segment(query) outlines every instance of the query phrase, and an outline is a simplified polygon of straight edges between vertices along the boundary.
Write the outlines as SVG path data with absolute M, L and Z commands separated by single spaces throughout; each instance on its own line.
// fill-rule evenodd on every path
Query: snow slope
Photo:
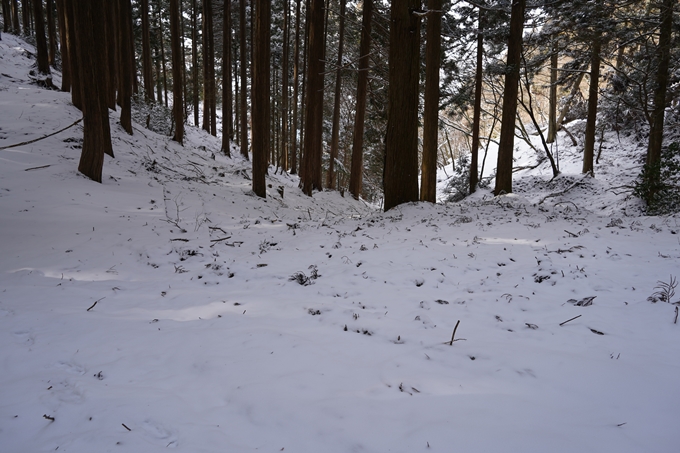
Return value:
M 680 412 L 680 324 L 674 324 L 675 305 L 647 300 L 658 283 L 678 274 L 680 219 L 641 217 L 635 201 L 610 188 L 636 176 L 629 146 L 612 144 L 596 174 L 560 196 L 547 197 L 580 181 L 577 150 L 564 145 L 564 174 L 551 183 L 544 167 L 518 173 L 517 194 L 494 198 L 482 192 L 457 205 L 410 204 L 384 213 L 333 192 L 302 196 L 294 176 L 270 174 L 266 201 L 251 194 L 248 161 L 218 156 L 219 140 L 191 127 L 184 148 L 137 125 L 131 137 L 117 125 L 114 111 L 111 122 L 116 159 L 105 158 L 104 184 L 96 184 L 77 174 L 81 125 L 36 143 L 0 151 L 0 452 L 157 452 L 168 448 L 188 452 L 489 452 L 677 452 Z M 0 42 L 0 147 L 37 138 L 74 122 L 80 117 L 66 94 L 40 89 L 26 81 L 31 62 L 25 55 L 26 44 L 8 34 Z

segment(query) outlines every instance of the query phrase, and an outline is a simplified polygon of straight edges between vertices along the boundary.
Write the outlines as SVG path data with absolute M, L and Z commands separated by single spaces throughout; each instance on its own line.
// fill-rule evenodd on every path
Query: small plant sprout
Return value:
M 675 289 L 678 285 L 677 278 L 672 275 L 669 278 L 669 282 L 658 281 L 656 286 L 654 288 L 655 291 L 648 298 L 649 301 L 655 303 L 659 301 L 668 303 L 672 303 L 672 299 L 675 294 Z

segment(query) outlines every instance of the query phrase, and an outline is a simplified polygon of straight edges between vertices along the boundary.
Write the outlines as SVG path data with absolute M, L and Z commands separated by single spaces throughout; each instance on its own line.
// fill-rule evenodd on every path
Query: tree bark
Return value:
M 423 127 L 423 142 L 420 200 L 436 203 L 436 183 L 438 138 L 439 82 L 441 43 L 441 32 L 442 0 L 428 0 L 428 12 L 426 36 L 426 76 L 424 102 Z
M 368 76 L 369 66 L 369 58 L 371 43 L 371 31 L 373 4 L 373 0 L 364 0 L 363 4 L 361 38 L 360 43 L 360 57 L 358 65 L 359 70 L 357 84 L 355 124 L 354 123 L 351 167 L 350 172 L 349 191 L 355 199 L 359 199 L 362 191 L 363 161 L 363 147 Z
M 322 143 L 323 101 L 324 75 L 324 0 L 311 0 L 309 14 L 309 61 L 307 71 L 307 103 L 305 118 L 305 129 L 302 182 L 303 193 L 311 197 L 314 190 L 322 190 L 322 170 L 321 165 Z
M 475 95 L 473 111 L 473 120 L 471 150 L 471 159 L 469 189 L 470 193 L 475 193 L 479 181 L 479 171 L 478 167 L 480 140 L 481 106 L 481 102 L 483 94 L 483 51 L 484 36 L 483 34 L 485 26 L 485 12 L 480 7 L 478 22 L 477 45 L 475 85 Z M 452 162 L 454 165 L 453 158 L 452 154 Z
M 591 66 L 588 105 L 588 109 L 586 125 L 583 164 L 582 169 L 582 173 L 594 173 L 594 152 L 598 101 L 599 85 L 601 41 L 601 31 L 597 30 L 592 43 L 591 54 Z
M 37 69 L 40 74 L 49 75 L 50 71 L 48 47 L 46 38 L 43 13 L 42 0 L 33 0 L 33 10 L 34 14 L 37 55 Z
M 192 0 L 192 87 L 193 91 L 192 96 L 194 120 L 194 126 L 198 127 L 199 123 L 199 70 L 198 57 L 197 40 L 198 42 L 197 31 L 198 27 L 197 20 L 197 0 Z
M 132 65 L 132 56 L 130 52 L 132 36 L 132 9 L 130 0 L 119 0 L 119 28 L 118 32 L 119 38 L 118 42 L 120 59 L 118 63 L 120 69 L 119 72 L 118 103 L 121 108 L 120 123 L 123 128 L 128 134 L 132 135 L 131 110 L 132 82 L 134 75 L 134 69 Z
M 154 91 L 153 69 L 151 57 L 150 38 L 149 15 L 149 0 L 141 0 L 140 6 L 140 10 L 142 30 L 142 62 L 143 82 L 145 94 L 145 99 L 150 102 L 155 102 Z
M 241 154 L 247 161 L 249 157 L 248 150 L 248 134 L 247 111 L 247 74 L 246 70 L 248 62 L 248 55 L 246 43 L 247 32 L 246 27 L 246 0 L 240 0 L 239 14 L 240 24 L 239 36 L 240 40 L 240 78 L 241 92 L 240 103 L 241 133 L 240 148 Z
M 294 86 L 293 91 L 293 116 L 291 146 L 291 161 L 290 170 L 292 174 L 297 174 L 297 151 L 298 143 L 297 139 L 298 133 L 298 116 L 299 94 L 299 59 L 300 37 L 300 18 L 301 0 L 296 0 L 296 24 L 294 52 L 295 56 L 293 73 L 294 71 L 293 82 Z
M 338 155 L 339 139 L 340 106 L 342 71 L 343 61 L 342 62 L 343 53 L 343 48 L 346 4 L 346 0 L 340 0 L 339 35 L 338 53 L 337 58 L 335 80 L 334 105 L 332 124 L 332 128 L 330 152 L 329 167 L 327 174 L 327 180 L 326 184 L 329 189 L 336 189 L 335 161 Z
M 203 0 L 203 74 L 203 114 L 202 129 L 213 135 L 212 129 L 214 85 L 215 87 L 214 74 L 214 61 L 215 57 L 214 52 L 213 17 L 212 4 L 212 0 Z
M 11 8 L 8 0 L 2 0 L 2 5 L 3 23 L 4 21 L 3 28 L 3 32 L 10 33 L 11 27 Z
M 46 0 L 46 16 L 47 24 L 48 46 L 48 58 L 50 66 L 54 67 L 56 60 L 57 41 L 56 34 L 56 30 L 54 18 L 54 6 L 55 8 L 54 0 Z
M 22 12 L 23 32 L 24 36 L 31 36 L 30 13 L 31 10 L 30 5 L 30 0 L 22 0 Z
M 161 63 L 163 90 L 163 96 L 164 104 L 167 109 L 168 106 L 168 96 L 167 73 L 167 66 L 165 53 L 164 38 L 161 10 L 162 9 L 160 0 L 158 0 L 158 7 L 157 14 L 159 29 L 159 39 L 161 58 Z M 160 102 L 160 96 L 159 99 Z
M 289 167 L 289 130 L 288 126 L 289 122 L 288 118 L 289 100 L 289 54 L 290 16 L 289 11 L 290 7 L 289 0 L 284 0 L 284 7 L 283 30 L 282 82 L 281 117 L 282 121 L 281 132 L 281 166 L 286 172 Z
M 68 48 L 70 68 L 71 78 L 71 92 L 72 102 L 74 106 L 82 111 L 83 107 L 82 102 L 82 90 L 80 77 L 79 58 L 76 37 L 74 0 L 63 0 L 66 23 L 66 28 L 68 35 Z
M 183 95 L 182 78 L 183 69 L 182 58 L 182 54 L 180 34 L 180 17 L 179 0 L 170 0 L 170 16 L 171 38 L 172 62 L 173 92 L 173 115 L 175 126 L 175 131 L 173 140 L 183 145 L 184 131 Z
M 66 0 L 56 0 L 57 12 L 57 17 L 59 30 L 62 74 L 62 81 L 61 92 L 69 92 L 71 88 L 71 74 L 70 59 L 68 41 L 68 34 L 66 16 L 64 1 Z
M 420 10 L 420 0 L 396 0 L 391 2 L 389 65 L 388 112 L 385 154 L 384 181 L 384 207 L 386 211 L 402 203 L 418 201 L 418 104 L 420 32 L 420 18 L 414 13 Z
M 11 6 L 12 8 L 12 14 L 13 30 L 14 34 L 19 35 L 21 34 L 21 30 L 19 16 L 19 11 L 18 0 L 12 0 Z
M 498 153 L 496 181 L 494 192 L 495 195 L 512 192 L 512 175 L 515 123 L 520 73 L 520 65 L 522 48 L 524 16 L 526 0 L 513 0 L 511 15 L 507 62 L 503 100 L 502 120 Z
M 226 156 L 230 156 L 230 140 L 233 136 L 233 130 L 232 119 L 233 115 L 232 94 L 231 65 L 231 0 L 224 0 L 223 5 L 223 40 L 222 69 L 222 79 L 223 84 L 222 89 L 223 94 L 222 99 L 222 151 Z
M 552 49 L 551 58 L 550 77 L 549 104 L 549 124 L 547 138 L 547 143 L 553 143 L 557 137 L 557 87 L 558 65 L 558 56 L 559 58 L 558 49 L 559 49 L 557 36 L 552 36 Z
M 84 130 L 83 145 L 78 170 L 86 176 L 97 182 L 101 182 L 104 157 L 105 153 L 113 154 L 112 150 L 108 112 L 105 100 L 105 95 L 99 82 L 103 66 L 98 64 L 105 52 L 103 35 L 104 0 L 67 0 L 74 8 L 74 28 L 76 32 L 73 55 L 77 57 L 83 94 L 83 126 Z
M 270 144 L 270 42 L 271 8 L 270 0 L 255 0 L 256 11 L 254 29 L 252 79 L 252 126 L 253 130 L 252 145 L 253 157 L 252 161 L 253 169 L 252 189 L 258 197 L 266 198 L 266 185 L 265 178 L 267 171 L 267 160 Z

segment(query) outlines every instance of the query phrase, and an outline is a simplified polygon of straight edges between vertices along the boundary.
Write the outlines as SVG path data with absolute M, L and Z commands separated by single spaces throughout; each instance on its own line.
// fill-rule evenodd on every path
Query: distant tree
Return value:
M 74 51 L 71 55 L 77 60 L 76 67 L 79 69 L 83 103 L 83 125 L 84 133 L 82 150 L 78 170 L 86 176 L 97 182 L 102 182 L 102 171 L 105 153 L 113 155 L 111 141 L 108 110 L 100 81 L 103 76 L 102 71 L 105 67 L 99 63 L 105 53 L 103 36 L 104 0 L 65 0 L 73 6 L 73 12 L 75 36 Z
M 386 211 L 402 203 L 418 201 L 418 93 L 420 61 L 420 19 L 416 13 L 421 7 L 419 0 L 396 0 L 391 2 L 389 56 L 388 118 L 385 147 L 384 186 L 384 207 Z
M 248 159 L 248 137 L 247 114 L 247 74 L 246 70 L 248 63 L 248 55 L 246 43 L 247 39 L 246 20 L 246 0 L 240 0 L 239 11 L 239 19 L 240 27 L 239 31 L 240 53 L 240 74 L 241 96 L 239 100 L 239 109 L 241 128 L 240 148 L 241 154 L 244 158 Z
M 477 39 L 476 59 L 475 80 L 475 90 L 473 112 L 473 119 L 471 149 L 471 155 L 469 189 L 470 193 L 475 193 L 479 181 L 479 170 L 478 161 L 480 142 L 481 108 L 481 104 L 483 95 L 483 79 L 484 75 L 483 70 L 484 39 L 485 17 L 485 13 L 483 9 L 479 8 L 478 18 Z
M 586 125 L 582 173 L 594 173 L 594 152 L 596 128 L 600 74 L 602 39 L 602 29 L 597 21 L 594 25 L 592 33 L 590 65 L 590 79 L 588 103 L 588 111 Z M 594 13 L 596 19 L 602 17 L 602 0 L 595 0 L 595 6 Z
M 149 17 L 149 0 L 141 0 L 140 5 L 141 27 L 142 55 L 142 70 L 145 99 L 152 102 L 155 100 L 154 95 L 154 89 L 153 68 L 151 56 Z
M 307 196 L 312 196 L 313 190 L 322 190 L 322 170 L 321 166 L 324 74 L 324 0 L 311 0 L 308 13 L 309 21 L 309 60 L 307 69 L 306 94 L 305 129 L 301 182 L 303 191 Z
M 300 60 L 300 44 L 301 0 L 296 0 L 296 16 L 294 54 L 293 81 L 293 96 L 292 131 L 290 165 L 290 170 L 292 174 L 296 174 L 297 172 L 298 124 L 299 87 L 299 76 L 300 70 L 299 66 Z
M 215 80 L 214 63 L 215 59 L 214 42 L 213 13 L 212 0 L 203 0 L 203 30 L 202 41 L 203 47 L 202 51 L 203 57 L 203 114 L 202 129 L 213 135 L 216 135 L 216 124 L 213 128 L 215 113 L 213 109 L 213 100 L 215 96 Z
M 71 74 L 70 59 L 68 41 L 68 34 L 65 8 L 64 5 L 64 0 L 56 0 L 58 26 L 59 30 L 60 46 L 61 59 L 62 77 L 62 82 L 61 91 L 65 92 L 69 92 L 71 87 Z
M 270 37 L 271 15 L 271 0 L 256 0 L 255 7 L 254 39 L 252 75 L 252 126 L 254 133 L 252 139 L 253 190 L 258 197 L 266 198 L 266 188 L 265 177 L 267 173 L 267 160 L 270 144 Z
M 192 11 L 191 15 L 192 25 L 191 27 L 192 31 L 192 88 L 193 92 L 192 94 L 193 104 L 194 126 L 198 127 L 199 123 L 199 74 L 198 51 L 198 24 L 197 17 L 198 13 L 197 0 L 192 0 Z
M 13 29 L 14 34 L 18 35 L 21 34 L 21 30 L 19 16 L 19 7 L 18 0 L 11 0 L 12 17 Z
M 48 42 L 48 52 L 49 62 L 50 66 L 54 67 L 56 63 L 57 40 L 55 22 L 54 17 L 55 5 L 54 0 L 47 0 L 45 5 L 46 13 L 47 30 Z
M 181 30 L 180 19 L 179 0 L 170 0 L 170 16 L 171 38 L 172 62 L 173 90 L 173 115 L 175 126 L 175 131 L 173 140 L 183 145 L 184 133 L 183 89 L 182 83 L 184 67 L 182 60 L 182 52 L 180 36 Z
M 222 60 L 222 90 L 223 94 L 222 99 L 222 151 L 226 156 L 230 156 L 230 139 L 233 138 L 233 125 L 232 121 L 233 115 L 231 65 L 231 0 L 223 0 L 223 38 L 222 45 L 223 49 Z
M 373 6 L 373 0 L 364 0 L 363 5 L 361 35 L 359 57 L 359 61 L 356 98 L 356 110 L 353 137 L 349 190 L 355 199 L 359 199 L 362 191 L 363 175 L 363 156 L 364 128 L 367 94 L 367 89 L 369 65 L 369 58 L 371 43 L 371 29 Z
M 130 0 L 119 0 L 118 17 L 119 21 L 117 34 L 118 38 L 118 44 L 117 55 L 120 57 L 117 63 L 119 68 L 118 73 L 118 104 L 121 108 L 120 123 L 124 130 L 131 135 L 133 132 L 131 120 L 131 100 L 133 88 L 132 86 L 135 75 L 133 64 L 133 56 L 131 52 L 132 32 L 132 9 Z
M 423 139 L 422 162 L 420 200 L 436 203 L 436 182 L 439 126 L 440 69 L 441 63 L 441 32 L 442 0 L 428 0 L 428 10 L 426 36 L 426 73 L 423 122 Z
M 10 5 L 9 0 L 2 0 L 2 4 L 3 26 L 3 30 L 6 34 L 11 32 L 11 9 Z
M 503 100 L 502 120 L 498 152 L 496 183 L 494 191 L 495 195 L 512 192 L 512 173 L 516 114 L 520 74 L 520 68 L 522 49 L 524 17 L 525 13 L 526 0 L 514 0 L 512 4 L 509 35 L 508 39 L 507 62 L 505 72 L 505 82 Z
M 332 133 L 330 151 L 329 167 L 327 175 L 327 187 L 334 189 L 336 185 L 335 164 L 338 155 L 340 120 L 340 104 L 343 60 L 343 48 L 346 10 L 346 4 L 345 0 L 340 0 L 339 27 L 338 46 L 338 50 L 335 79 L 334 106 L 332 124 Z

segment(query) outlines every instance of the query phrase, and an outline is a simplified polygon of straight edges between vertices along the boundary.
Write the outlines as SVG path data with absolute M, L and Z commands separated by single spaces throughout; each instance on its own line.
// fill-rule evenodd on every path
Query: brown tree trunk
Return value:
M 14 34 L 19 35 L 21 34 L 21 30 L 19 16 L 19 11 L 18 0 L 12 0 L 11 6 L 12 10 L 12 14 L 13 30 Z
M 478 162 L 479 158 L 480 136 L 481 110 L 481 102 L 483 94 L 483 51 L 484 36 L 483 34 L 485 26 L 485 12 L 480 7 L 478 22 L 477 45 L 475 82 L 475 95 L 473 111 L 473 120 L 471 150 L 470 182 L 469 189 L 470 193 L 475 193 L 479 181 L 479 167 Z M 453 160 L 452 154 L 452 164 L 456 164 Z
M 247 160 L 249 156 L 248 151 L 248 133 L 247 110 L 247 74 L 246 70 L 248 62 L 248 55 L 246 43 L 247 32 L 246 27 L 246 0 L 240 0 L 239 10 L 240 28 L 239 32 L 240 34 L 240 78 L 241 92 L 240 103 L 241 133 L 240 147 L 241 155 Z
M 305 132 L 303 158 L 303 171 L 301 175 L 303 192 L 308 196 L 312 196 L 313 190 L 322 190 L 322 170 L 321 165 L 322 143 L 323 99 L 324 75 L 324 0 L 311 0 L 309 14 L 309 61 L 307 71 L 307 96 L 305 122 Z
M 45 34 L 45 30 L 43 13 L 42 0 L 33 0 L 33 8 L 36 31 L 35 35 L 36 37 L 37 59 L 37 69 L 40 74 L 49 75 L 50 73 L 49 58 L 47 42 Z
M 223 93 L 222 100 L 222 151 L 226 156 L 230 156 L 230 140 L 233 136 L 233 130 L 232 119 L 233 115 L 232 92 L 231 67 L 231 0 L 224 0 L 223 7 L 223 44 L 222 67 L 223 86 L 222 89 Z
M 65 0 L 56 0 L 58 25 L 59 29 L 62 75 L 62 81 L 61 92 L 69 92 L 71 88 L 71 67 L 68 40 L 68 34 L 65 8 L 64 3 Z
M 66 28 L 68 39 L 68 48 L 70 68 L 71 78 L 71 92 L 72 102 L 75 107 L 82 110 L 82 90 L 80 78 L 80 74 L 79 61 L 76 37 L 74 4 L 73 0 L 63 0 L 66 23 Z
M 214 79 L 212 69 L 214 64 L 213 27 L 212 0 L 203 0 L 203 32 L 202 36 L 203 52 L 203 112 L 202 129 L 212 134 L 211 127 L 213 113 L 212 110 L 212 100 L 214 83 Z
M 198 43 L 197 31 L 198 27 L 197 22 L 197 0 L 192 0 L 192 85 L 193 91 L 192 96 L 194 120 L 194 126 L 198 127 L 199 123 L 199 69 L 198 58 L 197 41 Z
M 363 4 L 362 21 L 360 48 L 359 71 L 357 84 L 355 124 L 354 125 L 351 166 L 350 175 L 349 190 L 355 199 L 360 199 L 362 188 L 364 127 L 366 104 L 369 63 L 369 58 L 371 43 L 371 29 L 373 4 L 373 0 L 364 0 Z
M 289 92 L 289 40 L 290 28 L 289 24 L 290 20 L 289 8 L 290 10 L 289 0 L 284 0 L 284 7 L 283 30 L 282 81 L 281 117 L 282 120 L 281 135 L 281 144 L 282 148 L 281 163 L 283 170 L 287 171 L 289 167 L 289 142 L 288 138 L 289 130 L 288 126 Z
M 589 90 L 588 109 L 586 125 L 584 151 L 582 173 L 594 173 L 594 152 L 598 101 L 600 65 L 601 39 L 601 32 L 597 31 L 592 43 L 591 56 L 591 66 Z
M 3 26 L 3 32 L 10 33 L 11 27 L 11 17 L 9 0 L 2 0 L 2 4 Z
M 327 187 L 331 189 L 336 189 L 335 161 L 338 155 L 339 139 L 340 107 L 341 84 L 342 76 L 342 65 L 345 17 L 346 4 L 346 0 L 340 0 L 339 34 L 338 38 L 339 42 L 338 47 L 337 65 L 335 83 L 334 104 L 330 153 L 329 167 L 327 175 Z
M 661 21 L 660 34 L 657 49 L 658 66 L 656 76 L 656 87 L 654 93 L 654 103 L 646 160 L 646 168 L 645 181 L 652 189 L 645 200 L 649 205 L 654 201 L 660 181 L 660 166 L 666 103 L 666 96 L 669 79 L 669 71 L 673 18 L 673 10 L 674 0 L 664 0 L 660 7 L 660 17 Z
M 48 45 L 48 58 L 50 66 L 54 67 L 56 60 L 57 39 L 56 34 L 56 30 L 54 18 L 54 0 L 46 0 L 46 17 L 47 23 Z
M 271 8 L 270 0 L 255 0 L 255 12 L 252 77 L 252 127 L 254 132 L 252 139 L 252 187 L 255 194 L 261 198 L 266 198 L 266 186 L 265 177 L 267 173 L 267 163 L 270 144 L 270 42 Z
M 132 9 L 130 0 L 119 0 L 119 25 L 118 34 L 119 38 L 118 42 L 120 59 L 118 63 L 120 70 L 119 69 L 118 103 L 121 108 L 120 122 L 122 127 L 128 134 L 132 135 L 131 110 L 132 82 L 134 75 L 134 69 L 132 66 L 132 55 L 130 54 L 132 35 Z
M 388 105 L 388 118 L 385 150 L 384 183 L 384 207 L 386 211 L 402 203 L 418 201 L 418 98 L 420 50 L 420 18 L 413 13 L 420 10 L 420 0 L 396 0 L 391 2 Z
M 520 73 L 520 67 L 522 48 L 522 40 L 525 8 L 526 0 L 513 0 L 510 24 L 510 33 L 508 41 L 508 51 L 503 100 L 502 120 L 498 152 L 496 182 L 494 191 L 495 195 L 512 192 L 512 175 L 515 123 Z
M 30 10 L 31 12 L 30 3 L 31 0 L 22 0 L 22 11 L 23 33 L 26 36 L 30 36 L 31 32 L 30 17 Z
M 295 175 L 297 172 L 298 124 L 299 87 L 299 60 L 300 38 L 300 14 L 301 0 L 296 0 L 296 15 L 294 55 L 293 84 L 294 84 L 293 93 L 293 109 L 291 147 L 290 172 Z
M 102 76 L 103 65 L 99 64 L 105 54 L 103 34 L 104 0 L 74 0 L 72 4 L 74 9 L 74 28 L 76 32 L 73 56 L 77 57 L 83 94 L 83 127 L 84 131 L 83 144 L 78 170 L 86 176 L 97 182 L 101 182 L 104 157 L 105 153 L 113 154 L 112 150 L 108 112 L 105 100 L 105 95 L 102 91 L 100 83 Z M 71 4 L 71 0 L 66 1 Z
M 167 108 L 169 104 L 168 101 L 167 66 L 165 54 L 163 27 L 161 14 L 161 10 L 162 6 L 159 0 L 157 7 L 157 12 L 159 31 L 159 39 L 161 58 L 161 63 L 163 90 L 163 98 L 165 107 Z M 160 96 L 159 99 L 160 102 Z
M 141 0 L 140 6 L 140 10 L 142 30 L 142 64 L 143 82 L 145 94 L 145 99 L 150 102 L 155 101 L 154 90 L 153 69 L 151 56 L 150 39 L 149 14 L 149 0 Z
M 559 49 L 557 36 L 553 36 L 551 59 L 550 76 L 549 107 L 549 124 L 546 142 L 549 143 L 553 143 L 557 137 L 557 87 L 558 65 L 558 56 L 559 58 L 558 49 Z
M 436 203 L 436 185 L 438 138 L 439 82 L 441 43 L 441 32 L 442 0 L 428 0 L 428 11 L 426 37 L 426 73 L 423 120 L 423 142 L 420 200 Z
M 170 15 L 171 37 L 172 63 L 173 91 L 173 115 L 175 126 L 175 131 L 173 140 L 183 145 L 184 131 L 183 95 L 182 78 L 183 71 L 181 42 L 180 35 L 180 17 L 179 0 L 170 0 Z

